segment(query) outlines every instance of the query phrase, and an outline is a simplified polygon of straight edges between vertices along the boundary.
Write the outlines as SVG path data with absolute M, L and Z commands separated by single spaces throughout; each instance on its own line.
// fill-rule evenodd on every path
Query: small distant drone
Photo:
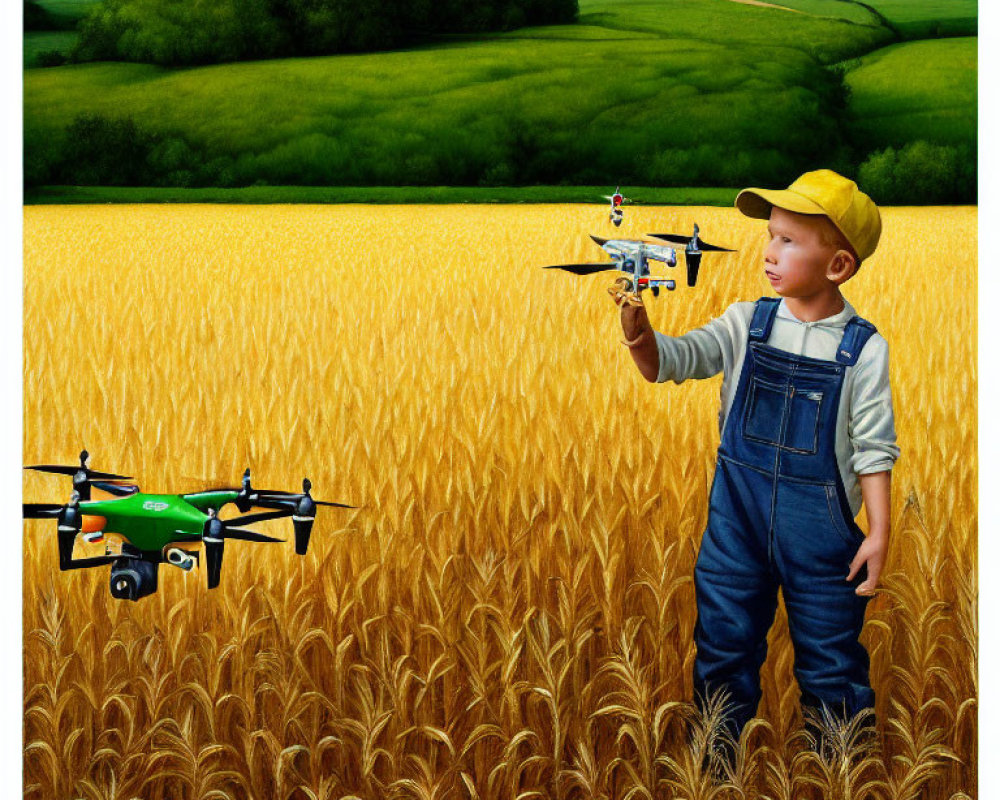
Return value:
M 89 453 L 85 450 L 80 453 L 80 466 L 36 465 L 24 469 L 72 476 L 74 490 L 67 504 L 23 503 L 24 518 L 56 519 L 60 570 L 71 570 L 111 565 L 110 590 L 114 598 L 135 601 L 156 591 L 159 564 L 165 562 L 188 572 L 198 562 L 198 547 L 204 550 L 209 590 L 219 585 L 225 539 L 261 542 L 285 541 L 241 527 L 266 520 L 292 516 L 296 554 L 306 555 L 318 505 L 353 509 L 345 504 L 316 500 L 310 496 L 311 482 L 304 478 L 302 494 L 273 490 L 261 490 L 251 487 L 249 468 L 244 472 L 241 488 L 212 489 L 183 495 L 158 495 L 142 493 L 136 485 L 121 483 L 129 477 L 88 468 Z M 73 559 L 73 549 L 78 533 L 89 543 L 103 542 L 105 532 L 120 537 L 120 552 L 113 552 L 110 542 L 105 544 L 105 556 Z M 224 520 L 218 516 L 221 508 L 232 502 L 245 516 Z M 105 500 L 91 500 L 92 487 L 114 496 Z M 253 507 L 277 509 L 269 512 L 246 515 Z
M 602 196 L 610 202 L 609 219 L 616 227 L 620 227 L 623 219 L 623 212 L 622 205 L 625 203 L 632 203 L 633 201 L 623 196 L 620 192 L 620 187 L 616 187 L 615 194 L 608 196 Z

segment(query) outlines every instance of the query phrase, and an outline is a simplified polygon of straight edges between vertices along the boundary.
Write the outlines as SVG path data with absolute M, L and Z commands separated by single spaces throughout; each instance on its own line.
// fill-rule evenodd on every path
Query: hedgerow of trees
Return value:
M 80 22 L 80 40 L 73 55 L 75 60 L 122 60 L 177 66 L 277 57 L 316 55 L 390 49 L 412 44 L 438 33 L 470 33 L 512 29 L 526 25 L 574 22 L 578 13 L 578 0 L 331 0 L 213 0 L 207 3 L 190 0 L 105 0 Z

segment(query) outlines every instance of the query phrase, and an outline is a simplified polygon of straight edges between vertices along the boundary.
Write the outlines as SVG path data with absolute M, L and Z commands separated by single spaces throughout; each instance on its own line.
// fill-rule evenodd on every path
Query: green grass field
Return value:
M 977 115 L 977 38 L 969 37 L 904 43 L 881 49 L 859 60 L 845 77 L 851 90 L 850 110 L 857 136 L 871 143 L 873 147 L 899 146 L 919 138 L 943 144 L 975 144 Z
M 438 174 L 459 185 L 493 167 L 499 185 L 519 168 L 518 160 L 533 159 L 551 184 L 572 170 L 577 183 L 608 183 L 643 174 L 651 185 L 688 185 L 705 180 L 696 170 L 715 170 L 715 185 L 739 185 L 775 165 L 779 151 L 806 152 L 837 134 L 813 86 L 822 76 L 810 56 L 794 50 L 734 47 L 689 39 L 591 38 L 598 31 L 580 27 L 571 39 L 504 37 L 401 52 L 241 63 L 181 70 L 133 64 L 91 64 L 25 72 L 25 126 L 27 141 L 57 141 L 75 114 L 130 115 L 151 130 L 180 136 L 211 155 L 231 155 L 239 175 L 256 175 L 271 183 L 365 184 L 428 183 Z M 703 147 L 684 182 L 669 158 Z M 731 160 L 728 174 L 718 167 L 734 151 L 749 154 L 743 161 Z M 632 60 L 629 70 L 620 69 L 623 52 Z M 758 122 L 766 108 L 768 124 Z
M 920 137 L 941 144 L 975 141 L 975 38 L 887 46 L 897 37 L 875 14 L 847 0 L 788 0 L 794 11 L 715 0 L 581 0 L 579 24 L 525 29 L 478 38 L 457 36 L 405 51 L 236 63 L 184 69 L 109 62 L 24 70 L 24 119 L 27 175 L 49 175 L 67 141 L 66 129 L 80 113 L 129 118 L 167 144 L 167 184 L 239 186 L 252 184 L 333 186 L 426 185 L 609 184 L 733 186 L 780 182 L 819 165 L 850 170 L 852 161 L 880 147 Z M 969 11 L 967 0 L 929 0 L 918 9 L 874 3 L 896 25 L 926 22 L 929 7 L 957 17 Z M 826 64 L 842 64 L 853 96 L 846 112 L 838 109 L 838 79 Z M 49 0 L 79 9 L 93 0 Z M 856 155 L 846 148 L 849 125 Z
M 866 0 L 867 4 L 873 7 L 883 15 L 908 38 L 935 36 L 976 35 L 978 26 L 977 0 L 904 0 Z
M 977 30 L 977 0 L 867 0 L 863 3 L 852 0 L 776 0 L 775 4 L 802 11 L 809 14 L 843 19 L 863 25 L 888 25 L 903 37 L 909 39 L 937 36 L 976 35 Z
M 232 188 L 67 187 L 56 186 L 26 191 L 25 204 L 96 204 L 114 202 L 139 203 L 223 203 L 276 204 L 297 203 L 326 204 L 364 203 L 368 204 L 553 203 L 575 203 L 602 205 L 609 188 L 601 186 L 459 187 L 325 187 L 267 186 Z M 642 206 L 711 206 L 728 207 L 733 205 L 739 189 L 691 187 L 627 187 L 629 197 Z

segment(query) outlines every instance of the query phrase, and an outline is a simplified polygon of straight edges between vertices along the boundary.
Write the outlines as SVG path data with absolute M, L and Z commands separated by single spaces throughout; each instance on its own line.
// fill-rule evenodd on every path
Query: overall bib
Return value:
M 766 344 L 780 300 L 762 297 L 755 307 L 738 387 L 723 431 L 710 498 L 709 515 L 695 570 L 697 613 L 694 688 L 699 699 L 721 688 L 729 693 L 731 704 L 726 726 L 736 737 L 755 713 L 761 696 L 759 672 L 766 656 L 766 636 L 776 613 L 778 588 L 782 588 L 795 654 L 795 672 L 804 705 L 818 708 L 824 704 L 839 715 L 850 717 L 875 703 L 868 676 L 869 656 L 859 640 L 868 598 L 856 596 L 854 589 L 865 579 L 865 569 L 851 582 L 846 581 L 850 563 L 865 537 L 852 516 L 835 456 L 836 422 L 844 376 L 876 329 L 869 322 L 854 316 L 847 324 L 834 362 L 784 352 Z

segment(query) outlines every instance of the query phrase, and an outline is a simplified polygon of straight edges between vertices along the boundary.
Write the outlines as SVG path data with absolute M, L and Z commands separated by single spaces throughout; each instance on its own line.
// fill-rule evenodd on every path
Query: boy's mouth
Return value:
M 777 274 L 769 270 L 765 270 L 765 273 L 769 280 L 773 282 L 780 280 L 780 276 Z

